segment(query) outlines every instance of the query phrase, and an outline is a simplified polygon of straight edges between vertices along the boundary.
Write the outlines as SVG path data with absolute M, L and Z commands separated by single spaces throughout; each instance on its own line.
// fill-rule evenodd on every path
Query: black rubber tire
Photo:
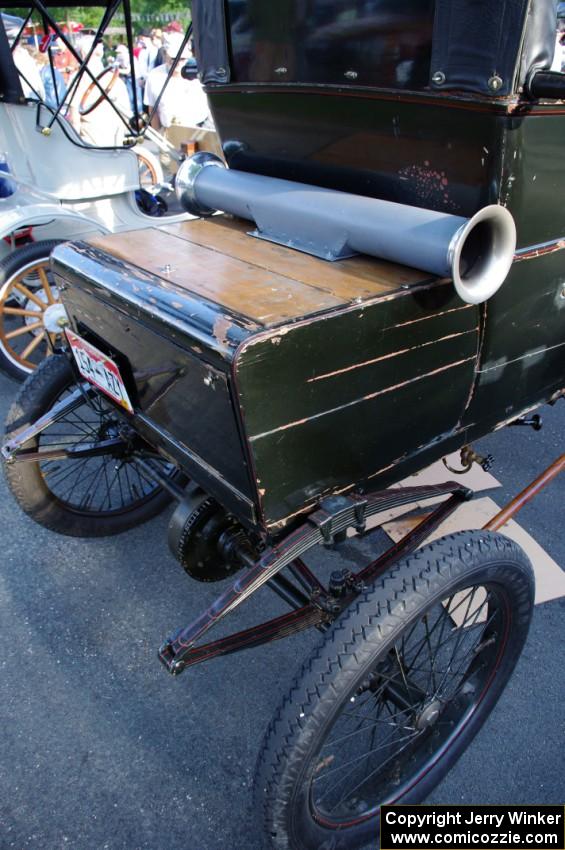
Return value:
M 19 276 L 26 266 L 44 261 L 47 265 L 52 251 L 62 240 L 44 240 L 30 243 L 14 250 L 0 262 L 0 303 L 3 291 L 11 282 L 13 278 Z M 16 380 L 22 382 L 28 377 L 30 371 L 10 358 L 9 354 L 4 350 L 0 339 L 0 369 L 5 373 Z
M 324 825 L 314 816 L 309 787 L 319 769 L 318 754 L 336 719 L 347 704 L 376 662 L 386 657 L 389 650 L 430 607 L 463 587 L 487 581 L 502 596 L 508 621 L 503 648 L 497 651 L 495 666 L 475 708 L 445 752 L 439 753 L 432 766 L 402 783 L 400 797 L 373 801 L 375 806 L 388 802 L 413 805 L 426 797 L 459 758 L 487 718 L 508 681 L 526 639 L 533 608 L 534 582 L 530 561 L 517 544 L 500 534 L 480 531 L 449 535 L 419 550 L 386 573 L 337 620 L 301 670 L 269 726 L 258 761 L 255 783 L 255 802 L 270 846 L 279 850 L 349 850 L 379 839 L 379 809 L 367 809 L 369 819 L 343 828 Z
M 4 464 L 6 480 L 14 497 L 24 512 L 40 525 L 64 535 L 76 537 L 102 537 L 117 534 L 150 520 L 170 504 L 171 496 L 160 487 L 144 502 L 118 513 L 106 514 L 85 513 L 71 509 L 57 498 L 47 486 L 38 463 L 30 462 L 13 462 Z M 59 395 L 76 381 L 66 356 L 58 354 L 45 359 L 24 383 L 9 411 L 6 422 L 6 434 L 32 423 L 49 410 Z M 25 448 L 32 448 L 37 441 L 30 441 Z

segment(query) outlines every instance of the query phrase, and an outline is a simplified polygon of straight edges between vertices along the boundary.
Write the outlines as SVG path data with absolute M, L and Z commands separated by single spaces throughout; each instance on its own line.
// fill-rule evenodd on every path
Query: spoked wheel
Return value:
M 483 532 L 462 532 L 431 544 L 397 565 L 338 620 L 302 670 L 269 728 L 258 766 L 256 793 L 264 814 L 266 831 L 273 847 L 312 850 L 319 847 L 354 848 L 378 838 L 379 806 L 388 803 L 418 803 L 429 793 L 461 755 L 494 706 L 512 672 L 526 638 L 533 606 L 533 574 L 527 557 L 515 543 L 500 535 Z
M 139 443 L 132 451 L 123 443 L 107 453 L 72 459 L 12 462 L 5 467 L 8 483 L 16 499 L 24 511 L 39 523 L 62 534 L 88 537 L 111 535 L 125 530 L 152 518 L 170 502 L 170 496 L 141 468 Z M 103 441 L 118 441 L 121 423 L 112 406 L 99 396 L 88 397 L 63 418 L 59 419 L 26 445 L 26 449 L 42 450 L 57 447 L 79 447 Z M 76 388 L 71 368 L 63 355 L 56 355 L 44 361 L 25 383 L 8 414 L 7 433 L 35 421 Z M 163 475 L 181 481 L 177 468 L 156 456 L 147 461 Z
M 138 160 L 140 187 L 149 191 L 155 191 L 161 187 L 164 181 L 163 172 L 157 159 L 150 153 L 141 147 L 137 145 L 134 150 Z
M 49 263 L 50 253 L 59 242 L 52 240 L 29 244 L 14 251 L 0 262 L 0 368 L 19 381 L 24 380 L 37 366 L 50 351 L 49 340 L 53 343 L 58 341 L 62 333 L 61 322 L 66 315 L 53 279 Z

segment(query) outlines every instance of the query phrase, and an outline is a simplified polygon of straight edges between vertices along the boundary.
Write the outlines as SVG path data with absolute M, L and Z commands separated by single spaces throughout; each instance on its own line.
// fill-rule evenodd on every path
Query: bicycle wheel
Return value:
M 101 455 L 70 459 L 14 462 L 5 465 L 6 478 L 14 496 L 26 514 L 45 527 L 69 536 L 94 537 L 116 534 L 151 519 L 170 502 L 170 496 L 139 466 L 139 448 L 135 454 L 120 450 Z M 63 418 L 59 419 L 26 444 L 26 448 L 71 447 L 108 440 L 119 435 L 120 420 L 111 405 L 97 395 L 81 404 Z M 75 388 L 74 375 L 65 356 L 56 355 L 47 359 L 26 381 L 8 414 L 6 433 L 35 421 Z M 185 481 L 174 465 L 152 455 L 148 447 L 151 465 L 161 473 L 179 482 Z
M 337 621 L 302 670 L 270 726 L 259 762 L 255 791 L 264 815 L 265 830 L 273 847 L 306 850 L 323 847 L 355 848 L 379 837 L 379 806 L 385 803 L 418 803 L 433 789 L 466 748 L 488 716 L 510 676 L 526 638 L 533 606 L 533 574 L 527 557 L 517 545 L 501 535 L 485 532 L 462 532 L 432 543 L 392 568 Z

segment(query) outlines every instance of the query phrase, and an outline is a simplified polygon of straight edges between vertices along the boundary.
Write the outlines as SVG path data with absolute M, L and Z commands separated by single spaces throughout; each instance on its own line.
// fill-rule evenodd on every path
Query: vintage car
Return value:
M 110 64 L 99 75 L 93 75 L 78 47 L 55 20 L 50 26 L 41 18 L 41 4 L 31 0 L 26 20 L 2 13 L 0 25 L 0 370 L 22 381 L 46 355 L 49 337 L 55 342 L 62 332 L 59 322 L 64 314 L 49 267 L 49 254 L 57 242 L 97 233 L 101 234 L 148 227 L 152 216 L 164 214 L 166 208 L 159 190 L 166 180 L 154 147 L 159 146 L 169 159 L 180 158 L 173 146 L 141 119 L 141 102 L 131 122 L 142 129 L 134 134 L 128 118 L 120 113 L 112 98 L 120 81 L 117 68 Z M 26 23 L 38 19 L 35 39 L 46 48 L 41 52 L 48 81 L 50 69 L 55 75 L 59 44 L 65 44 L 76 59 L 77 77 L 70 77 L 65 93 L 54 93 L 55 101 L 48 102 L 46 92 L 34 89 L 28 66 L 42 79 L 29 53 L 21 44 Z M 99 115 L 103 127 L 112 122 L 115 143 L 80 134 L 81 125 L 68 120 L 72 109 L 90 123 Z M 91 11 L 100 13 L 99 40 L 109 24 L 107 0 L 90 0 Z M 186 214 L 169 215 L 170 222 L 187 220 Z M 133 47 L 130 26 L 127 39 L 130 52 Z M 145 144 L 145 136 L 150 136 L 152 148 Z
M 496 531 L 565 466 L 565 454 L 483 528 L 421 544 L 472 493 L 461 479 L 432 486 L 405 486 L 403 478 L 458 448 L 466 465 L 478 459 L 469 442 L 507 424 L 533 422 L 530 411 L 565 394 L 564 136 L 565 78 L 550 69 L 556 40 L 556 4 L 550 0 L 475 3 L 468 0 L 375 0 L 372 4 L 331 0 L 271 4 L 245 0 L 193 0 L 196 52 L 228 167 L 214 154 L 196 154 L 177 173 L 177 194 L 195 221 L 62 244 L 53 253 L 52 268 L 68 316 L 67 349 L 56 351 L 25 383 L 10 412 L 3 452 L 8 483 L 22 508 L 39 523 L 64 535 L 111 535 L 144 521 L 174 499 L 168 544 L 188 574 L 199 581 L 227 581 L 221 596 L 193 623 L 171 634 L 159 648 L 159 659 L 173 676 L 194 664 L 316 627 L 322 634 L 268 729 L 257 770 L 256 794 L 267 840 L 273 848 L 354 848 L 376 838 L 381 804 L 420 802 L 459 758 L 496 703 L 522 650 L 532 613 L 534 584 L 531 565 L 520 547 Z M 289 605 L 288 613 L 206 643 L 203 636 L 265 584 Z M 355 541 L 392 511 L 415 509 L 417 518 L 404 538 L 363 564 Z M 352 569 L 313 568 L 306 560 L 314 546 L 339 546 L 346 539 Z

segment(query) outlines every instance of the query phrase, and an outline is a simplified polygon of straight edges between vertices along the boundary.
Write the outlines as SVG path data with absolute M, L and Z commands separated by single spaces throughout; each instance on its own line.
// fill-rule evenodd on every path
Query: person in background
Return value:
M 565 20 L 561 18 L 558 18 L 555 48 L 553 62 L 550 70 L 560 72 L 565 70 Z
M 134 113 L 134 104 L 132 71 L 128 47 L 124 44 L 118 44 L 115 51 L 115 62 L 119 72 L 120 78 L 126 86 L 130 102 L 131 112 Z M 134 55 L 134 66 L 137 97 L 137 107 L 139 112 L 142 112 L 143 93 L 138 81 L 138 72 L 137 61 Z
M 136 46 L 136 50 L 134 54 L 138 64 L 139 82 L 140 86 L 144 88 L 146 80 L 150 72 L 156 65 L 158 49 L 153 43 L 151 31 L 143 29 L 138 38 Z
M 185 47 L 176 68 L 163 93 L 154 120 L 154 129 L 166 129 L 174 124 L 190 127 L 199 127 L 209 118 L 209 109 L 206 96 L 198 79 L 185 79 L 180 75 L 183 64 L 191 55 L 189 48 Z M 144 96 L 144 103 L 150 110 L 154 106 L 163 88 L 170 68 L 174 60 L 179 54 L 183 39 L 181 32 L 164 33 L 164 44 L 166 52 L 166 62 L 152 70 L 147 79 Z
M 165 26 L 162 36 L 161 44 L 156 61 L 156 66 L 166 63 L 166 55 L 165 40 L 171 33 L 184 34 L 183 28 L 179 21 L 173 21 Z
M 185 47 L 173 75 L 169 81 L 157 108 L 157 121 L 154 125 L 157 130 L 169 127 L 173 124 L 180 124 L 186 127 L 200 127 L 209 116 L 208 100 L 198 79 L 186 80 L 180 75 L 182 67 L 191 54 L 189 48 Z M 182 34 L 174 32 L 164 34 L 166 61 L 152 70 L 148 77 L 143 102 L 152 110 L 163 87 L 173 61 L 179 54 L 183 39 Z
M 12 56 L 19 74 L 24 97 L 37 100 L 43 100 L 45 97 L 44 87 L 41 78 L 40 70 L 34 58 L 24 45 L 20 41 L 12 51 Z M 7 36 L 11 46 L 15 40 L 20 28 L 7 25 L 5 27 Z
M 99 78 L 99 82 L 106 95 L 94 84 L 90 75 L 83 72 L 72 94 L 69 112 L 69 119 L 81 137 L 86 143 L 99 147 L 110 147 L 121 146 L 128 129 L 127 124 L 122 121 L 110 103 L 112 102 L 127 122 L 132 114 L 129 97 L 126 85 L 119 77 L 118 69 L 106 68 L 103 63 L 104 48 L 101 41 L 96 44 L 87 66 L 92 76 Z M 83 59 L 87 57 L 94 42 L 94 36 L 86 35 L 81 37 L 78 46 L 78 51 Z
M 163 42 L 163 31 L 159 28 L 155 28 L 151 30 L 151 38 L 153 46 L 157 49 L 157 53 L 154 62 L 154 67 L 160 64 L 159 59 L 159 54 L 162 48 Z
M 51 67 L 48 54 L 40 52 L 37 57 L 37 61 L 40 68 L 40 74 L 45 94 L 44 100 L 52 109 L 56 110 L 63 103 L 67 90 L 67 88 L 63 74 L 57 67 L 56 60 L 56 56 L 60 50 L 53 44 L 50 49 L 53 63 L 53 67 Z

